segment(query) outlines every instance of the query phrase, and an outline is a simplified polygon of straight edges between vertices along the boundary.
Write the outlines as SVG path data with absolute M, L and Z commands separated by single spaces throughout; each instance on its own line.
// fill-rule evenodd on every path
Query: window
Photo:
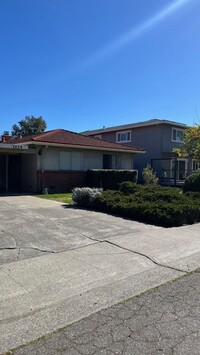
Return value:
M 94 138 L 101 139 L 102 139 L 102 135 L 100 133 L 99 135 L 95 135 Z
M 79 152 L 67 152 L 61 151 L 60 154 L 60 160 L 59 169 L 62 170 L 66 171 L 69 170 L 82 170 L 82 154 Z
M 60 170 L 70 170 L 70 152 L 66 152 L 62 151 L 60 153 Z
M 120 169 L 120 156 L 118 155 L 116 155 L 112 158 L 115 158 L 112 160 L 114 160 L 113 162 L 114 164 L 113 163 L 114 167 L 113 165 L 114 169 Z
M 71 170 L 81 170 L 81 153 L 79 152 L 72 152 L 71 155 Z
M 116 135 L 116 142 L 119 143 L 131 142 L 131 131 L 124 131 L 122 132 L 117 132 Z
M 184 132 L 184 130 L 180 129 L 172 128 L 172 142 L 183 142 Z
M 44 150 L 42 154 L 43 160 L 42 158 L 43 163 L 43 167 L 41 167 L 45 170 L 59 170 L 59 151 L 55 150 L 47 149 L 48 150 Z

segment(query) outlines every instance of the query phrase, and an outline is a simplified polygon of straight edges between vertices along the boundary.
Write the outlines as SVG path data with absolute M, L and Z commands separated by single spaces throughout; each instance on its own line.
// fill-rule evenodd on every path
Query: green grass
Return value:
M 72 193 L 61 193 L 59 194 L 52 194 L 42 195 L 38 195 L 38 197 L 49 200 L 53 200 L 61 202 L 68 204 L 74 204 L 73 200 L 72 199 Z

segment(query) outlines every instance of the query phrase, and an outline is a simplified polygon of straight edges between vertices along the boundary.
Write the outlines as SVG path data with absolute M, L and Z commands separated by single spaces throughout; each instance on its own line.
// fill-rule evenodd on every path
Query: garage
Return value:
M 14 146 L 10 144 L 0 144 L 0 193 L 30 193 L 36 192 L 37 188 L 37 175 L 36 171 L 37 163 L 37 157 L 35 152 L 30 152 L 26 146 Z

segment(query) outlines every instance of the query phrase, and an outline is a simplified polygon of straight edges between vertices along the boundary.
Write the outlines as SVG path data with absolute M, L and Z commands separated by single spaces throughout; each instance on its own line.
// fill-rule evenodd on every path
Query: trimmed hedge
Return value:
M 183 191 L 185 192 L 187 191 L 200 192 L 200 173 L 196 173 L 191 175 L 186 178 L 183 186 Z
M 109 190 L 105 191 L 94 199 L 91 207 L 96 210 L 113 214 L 131 219 L 137 221 L 164 227 L 176 227 L 188 224 L 192 224 L 200 222 L 200 193 L 183 193 L 179 188 L 156 186 L 146 186 L 138 185 L 128 182 L 125 183 L 121 184 L 120 191 L 113 191 Z
M 94 169 L 95 170 L 88 170 L 87 177 L 87 181 L 89 186 L 92 187 L 100 187 L 104 189 L 108 189 L 115 190 L 119 189 L 119 184 L 125 181 L 130 181 L 136 184 L 138 176 L 138 171 L 136 170 L 110 170 L 102 169 L 98 170 Z

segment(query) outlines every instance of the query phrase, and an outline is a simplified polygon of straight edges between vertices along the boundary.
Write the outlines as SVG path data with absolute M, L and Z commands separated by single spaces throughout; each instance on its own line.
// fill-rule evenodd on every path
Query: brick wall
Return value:
M 69 192 L 74 187 L 80 187 L 85 186 L 87 185 L 86 180 L 86 176 L 87 172 L 85 171 L 69 171 L 65 172 L 59 171 L 37 171 L 37 182 L 38 192 L 42 192 L 43 188 L 48 188 L 48 192 L 50 193 Z

